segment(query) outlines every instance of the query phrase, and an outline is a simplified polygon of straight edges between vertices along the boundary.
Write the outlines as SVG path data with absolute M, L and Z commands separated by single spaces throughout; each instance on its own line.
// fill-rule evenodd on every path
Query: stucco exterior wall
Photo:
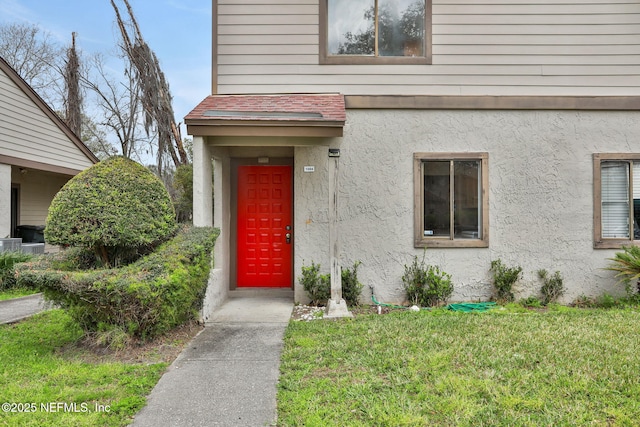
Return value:
M 299 283 L 299 279 L 303 266 L 310 266 L 312 262 L 321 265 L 322 274 L 328 273 L 330 269 L 329 248 L 329 227 L 328 216 L 329 194 L 328 146 L 296 147 L 294 161 L 294 219 L 295 223 L 294 232 L 295 253 L 294 260 L 294 274 L 295 282 L 294 293 L 296 302 L 308 302 L 308 298 L 303 288 Z M 304 172 L 304 166 L 314 166 L 314 172 Z
M 537 294 L 541 285 L 536 274 L 538 268 L 562 272 L 567 290 L 563 302 L 570 302 L 578 296 L 623 292 L 611 273 L 602 269 L 616 250 L 593 249 L 593 179 L 592 154 L 598 152 L 637 152 L 636 136 L 640 133 L 640 122 L 636 112 L 527 111 L 391 111 L 349 110 L 341 145 L 340 174 L 339 226 L 342 266 L 360 260 L 359 278 L 365 285 L 363 300 L 370 301 L 369 285 L 373 286 L 378 300 L 388 302 L 402 302 L 404 298 L 401 276 L 414 255 L 422 256 L 422 250 L 413 247 L 413 152 L 487 152 L 489 156 L 489 221 L 490 239 L 488 248 L 470 248 L 426 249 L 426 260 L 452 274 L 455 290 L 452 299 L 469 301 L 490 298 L 492 291 L 489 269 L 491 261 L 500 258 L 507 264 L 522 266 L 524 275 L 517 294 L 518 298 Z M 300 271 L 301 260 L 327 263 L 325 247 L 314 249 L 325 236 L 326 183 L 325 174 L 316 173 L 311 180 L 301 174 L 302 165 L 327 154 L 307 149 L 296 151 L 296 228 L 296 276 Z M 302 232 L 310 219 L 321 224 L 306 236 Z

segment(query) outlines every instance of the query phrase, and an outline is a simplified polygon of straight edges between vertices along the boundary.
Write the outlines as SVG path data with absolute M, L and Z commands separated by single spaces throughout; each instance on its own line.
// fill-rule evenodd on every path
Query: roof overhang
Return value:
M 212 95 L 207 97 L 184 118 L 188 134 L 195 136 L 305 137 L 342 137 L 346 117 L 344 96 L 340 94 L 287 94 L 285 95 Z

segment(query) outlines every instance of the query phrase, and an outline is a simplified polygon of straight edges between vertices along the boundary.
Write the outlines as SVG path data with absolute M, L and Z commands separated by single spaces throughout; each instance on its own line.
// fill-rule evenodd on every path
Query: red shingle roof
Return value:
M 340 94 L 287 94 L 285 95 L 211 95 L 206 98 L 185 117 L 185 122 L 194 121 L 201 123 L 209 121 L 240 121 L 279 121 L 321 124 L 326 121 L 328 125 L 344 124 L 346 118 L 344 96 Z

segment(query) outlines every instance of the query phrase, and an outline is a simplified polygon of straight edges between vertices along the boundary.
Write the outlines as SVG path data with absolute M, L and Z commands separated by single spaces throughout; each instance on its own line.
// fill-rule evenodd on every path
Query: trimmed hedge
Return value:
M 14 265 L 23 262 L 31 260 L 33 256 L 29 254 L 15 251 L 5 251 L 0 253 L 0 290 L 6 290 L 15 287 L 16 283 L 15 276 Z
M 79 251 L 68 251 L 72 260 L 66 259 L 66 252 L 59 256 L 16 265 L 17 284 L 40 287 L 43 291 L 46 299 L 53 301 L 69 311 L 72 316 L 86 331 L 95 332 L 119 329 L 131 336 L 148 338 L 156 336 L 195 317 L 201 308 L 212 262 L 212 251 L 219 232 L 215 228 L 194 228 L 183 229 L 176 237 L 160 246 L 156 251 L 123 268 L 78 271 L 73 268 Z M 61 271 L 61 267 L 70 269 Z
M 172 237 L 177 229 L 173 205 L 169 195 L 162 182 L 147 168 L 127 158 L 116 156 L 100 162 L 85 170 L 67 182 L 54 198 L 49 208 L 45 231 L 45 240 L 51 244 L 67 246 L 77 246 L 91 249 L 105 267 L 124 265 L 153 250 L 156 246 Z

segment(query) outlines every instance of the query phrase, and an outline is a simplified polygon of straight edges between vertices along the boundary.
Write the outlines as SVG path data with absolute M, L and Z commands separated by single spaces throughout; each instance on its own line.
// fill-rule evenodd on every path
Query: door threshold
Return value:
M 251 288 L 238 288 L 234 290 L 230 290 L 228 294 L 229 298 L 256 297 L 292 298 L 290 299 L 294 299 L 294 293 L 293 289 L 289 288 Z

